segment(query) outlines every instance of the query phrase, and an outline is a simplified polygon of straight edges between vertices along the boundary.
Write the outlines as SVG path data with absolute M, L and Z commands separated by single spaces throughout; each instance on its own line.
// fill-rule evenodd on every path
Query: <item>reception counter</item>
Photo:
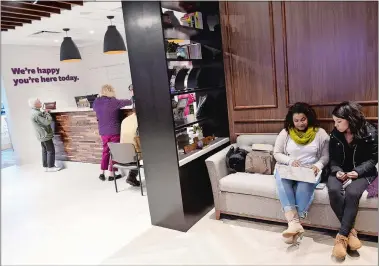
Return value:
M 54 141 L 56 152 L 56 160 L 92 163 L 100 163 L 102 151 L 102 142 L 98 130 L 98 124 L 96 114 L 91 108 L 68 108 L 55 110 L 50 112 L 53 117 L 54 121 L 53 127 L 54 131 Z M 132 106 L 128 106 L 120 109 L 120 119 L 123 119 L 132 113 Z

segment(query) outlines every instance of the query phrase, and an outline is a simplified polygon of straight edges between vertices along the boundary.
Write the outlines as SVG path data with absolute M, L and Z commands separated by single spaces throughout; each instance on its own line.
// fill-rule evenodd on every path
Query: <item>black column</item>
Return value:
M 168 76 L 161 16 L 160 2 L 151 2 L 123 1 L 122 5 L 130 67 L 136 102 L 136 106 L 143 156 L 149 206 L 152 224 L 183 231 L 187 229 L 184 215 L 179 174 L 177 153 Z

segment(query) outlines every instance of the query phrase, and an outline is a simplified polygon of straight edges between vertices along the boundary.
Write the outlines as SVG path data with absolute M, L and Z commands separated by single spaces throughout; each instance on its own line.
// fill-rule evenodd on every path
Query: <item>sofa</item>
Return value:
M 246 173 L 230 173 L 227 168 L 225 159 L 230 146 L 229 146 L 205 160 L 209 174 L 213 193 L 216 216 L 216 219 L 220 219 L 221 214 L 225 214 L 286 223 L 283 211 L 277 194 L 275 179 L 273 175 L 266 175 Z M 320 190 L 316 188 L 314 200 L 309 210 L 308 216 L 302 223 L 306 226 L 336 230 L 339 229 L 340 224 L 330 206 L 327 187 Z M 367 191 L 365 191 L 360 200 L 359 211 L 357 216 L 355 228 L 362 234 L 373 235 L 378 236 L 378 198 L 367 198 Z M 252 144 L 270 144 L 274 145 L 277 135 L 242 135 L 237 138 L 237 142 L 233 146 L 242 148 L 250 151 Z

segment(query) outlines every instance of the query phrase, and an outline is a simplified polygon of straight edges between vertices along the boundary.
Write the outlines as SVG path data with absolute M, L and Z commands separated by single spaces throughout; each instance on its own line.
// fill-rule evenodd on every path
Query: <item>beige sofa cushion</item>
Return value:
M 267 175 L 244 173 L 234 173 L 222 178 L 220 181 L 220 190 L 226 192 L 230 192 L 234 193 L 245 194 L 277 199 L 276 190 L 276 183 L 275 179 L 273 175 Z
M 267 175 L 244 173 L 234 173 L 224 177 L 220 180 L 219 187 L 221 191 L 226 192 L 258 196 L 274 199 L 279 199 L 277 195 L 276 187 L 276 183 L 275 179 L 273 175 Z M 322 190 L 316 190 L 315 193 L 314 204 L 330 205 L 329 201 L 328 192 L 326 187 Z M 362 196 L 360 200 L 360 208 L 378 208 L 378 198 L 373 198 L 367 199 L 367 191 L 365 191 Z

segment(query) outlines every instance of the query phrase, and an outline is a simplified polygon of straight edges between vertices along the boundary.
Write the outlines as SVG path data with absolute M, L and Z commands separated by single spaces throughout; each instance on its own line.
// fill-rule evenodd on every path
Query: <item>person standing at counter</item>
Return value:
M 53 131 L 51 125 L 52 121 L 52 117 L 46 110 L 42 111 L 40 110 L 42 106 L 41 101 L 37 98 L 32 98 L 28 101 L 32 111 L 31 116 L 31 120 L 35 130 L 38 139 L 41 143 L 42 151 L 42 160 L 43 166 L 47 172 L 55 172 L 61 170 L 61 168 L 55 166 L 55 150 L 53 140 L 52 142 L 53 136 Z
M 110 151 L 108 146 L 108 142 L 119 143 L 120 141 L 120 134 L 121 124 L 119 112 L 120 112 L 120 108 L 127 106 L 132 105 L 132 100 L 122 100 L 116 99 L 115 89 L 111 85 L 107 84 L 101 87 L 100 97 L 95 100 L 93 104 L 93 109 L 96 113 L 98 121 L 99 133 L 101 137 L 103 143 L 103 147 L 101 165 L 101 173 L 99 177 L 100 180 L 105 181 L 105 170 L 109 169 L 111 173 L 108 179 L 110 181 L 121 177 L 121 175 L 116 176 L 112 168 L 112 162 L 110 162 Z

